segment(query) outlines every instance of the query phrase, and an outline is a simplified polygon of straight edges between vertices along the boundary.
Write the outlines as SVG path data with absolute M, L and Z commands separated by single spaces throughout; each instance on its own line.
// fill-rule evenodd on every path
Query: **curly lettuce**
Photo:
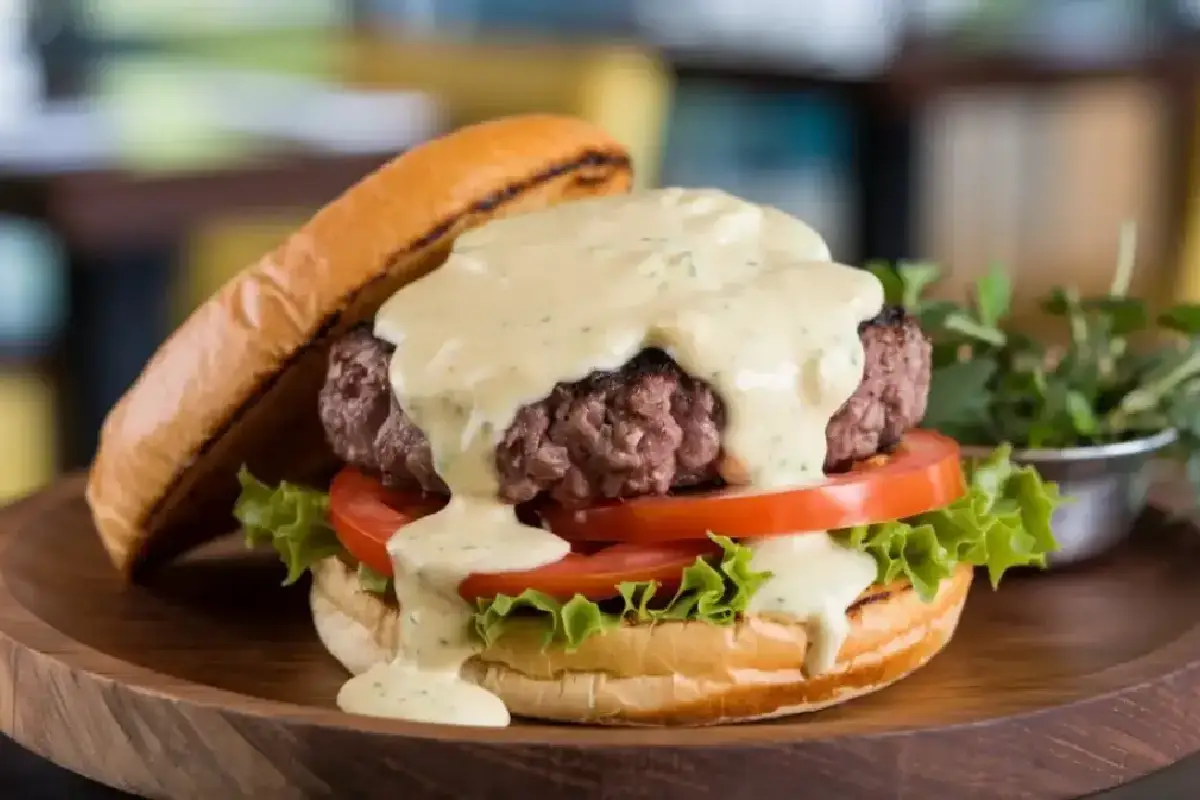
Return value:
M 343 549 L 328 521 L 328 493 L 284 482 L 272 487 L 258 480 L 243 466 L 237 475 L 242 491 L 234 506 L 233 515 L 241 524 L 248 547 L 272 545 L 287 568 L 283 585 L 295 583 L 314 565 L 325 558 L 342 553 Z
M 732 625 L 746 609 L 750 599 L 771 574 L 750 569 L 752 550 L 725 537 L 709 534 L 722 551 L 720 558 L 710 561 L 700 557 L 683 571 L 680 586 L 671 597 L 659 594 L 660 584 L 656 581 L 618 583 L 620 607 L 607 610 L 579 594 L 563 603 L 539 591 L 527 590 L 518 596 L 500 595 L 494 598 L 478 600 L 473 622 L 475 631 L 485 644 L 491 644 L 503 636 L 512 620 L 534 618 L 543 628 L 543 646 L 558 645 L 574 650 L 587 638 L 626 622 L 641 624 L 670 620 L 695 620 L 723 626 Z
M 967 492 L 948 506 L 907 519 L 860 526 L 834 533 L 848 546 L 869 553 L 877 562 L 881 584 L 906 578 L 925 601 L 936 595 L 941 580 L 951 575 L 960 563 L 986 569 L 993 588 L 1009 568 L 1030 566 L 1045 568 L 1047 555 L 1057 548 L 1051 525 L 1054 509 L 1063 502 L 1056 484 L 1044 482 L 1032 466 L 1016 466 L 1010 459 L 1011 447 L 1004 444 L 982 461 L 964 464 Z
M 832 531 L 831 535 L 846 546 L 870 554 L 877 563 L 879 584 L 907 579 L 924 600 L 932 599 L 941 584 L 961 563 L 985 569 L 994 588 L 1007 570 L 1016 567 L 1045 567 L 1047 554 L 1057 549 L 1050 523 L 1054 511 L 1063 501 L 1055 484 L 1043 481 L 1032 467 L 1013 464 L 1006 444 L 981 461 L 965 463 L 966 494 L 945 507 L 910 518 Z M 726 537 L 710 533 L 721 555 L 698 559 L 683 571 L 678 589 L 670 595 L 655 581 L 619 583 L 615 600 L 599 604 L 578 595 L 564 602 L 534 590 L 477 601 L 472 626 L 484 644 L 493 644 L 516 626 L 531 626 L 541 634 L 544 645 L 574 649 L 590 637 L 622 624 L 647 624 L 665 621 L 700 621 L 716 625 L 732 625 L 746 610 L 750 600 L 771 574 L 751 569 L 751 549 Z M 242 469 L 238 476 L 242 491 L 233 512 L 244 528 L 248 545 L 273 545 L 288 569 L 284 585 L 294 582 L 321 559 L 345 553 L 328 521 L 328 494 L 285 482 L 271 488 Z M 359 564 L 358 577 L 365 591 L 388 592 L 390 579 Z
M 1027 566 L 1045 568 L 1047 555 L 1057 548 L 1051 526 L 1052 513 L 1062 500 L 1055 484 L 1043 481 L 1033 467 L 1015 465 L 1010 459 L 1011 447 L 1004 445 L 981 461 L 964 463 L 967 490 L 962 497 L 943 508 L 914 517 L 830 532 L 839 542 L 872 555 L 878 565 L 878 584 L 907 579 L 922 599 L 931 601 L 943 579 L 948 578 L 961 563 L 985 569 L 994 588 L 1008 569 Z M 724 551 L 717 566 L 700 559 L 684 573 L 684 581 L 675 596 L 657 610 L 652 604 L 657 587 L 652 584 L 621 584 L 618 588 L 624 606 L 607 610 L 579 595 L 564 603 L 534 591 L 479 601 L 474 621 L 476 633 L 489 645 L 501 637 L 512 620 L 544 627 L 543 644 L 575 649 L 587 638 L 625 622 L 639 624 L 670 620 L 697 620 L 725 626 L 734 622 L 769 574 L 750 570 L 751 549 L 720 536 L 711 536 Z

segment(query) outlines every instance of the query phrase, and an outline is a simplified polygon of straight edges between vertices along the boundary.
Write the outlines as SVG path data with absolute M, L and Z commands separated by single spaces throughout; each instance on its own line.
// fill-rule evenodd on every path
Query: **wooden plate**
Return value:
M 80 478 L 70 478 L 0 514 L 0 729 L 37 753 L 99 781 L 145 795 L 172 798 L 297 797 L 480 798 L 489 797 L 654 798 L 1049 797 L 1075 796 L 1130 780 L 1200 750 L 1200 535 L 1188 525 L 1150 524 L 1119 554 L 1070 572 L 1016 576 L 994 594 L 979 580 L 953 644 L 924 670 L 884 692 L 818 714 L 779 723 L 686 730 L 631 730 L 521 724 L 502 730 L 450 729 L 356 718 L 338 713 L 330 704 L 344 676 L 313 635 L 303 589 L 280 590 L 277 564 L 227 545 L 198 554 L 166 571 L 153 587 L 123 587 L 101 552 L 82 499 Z

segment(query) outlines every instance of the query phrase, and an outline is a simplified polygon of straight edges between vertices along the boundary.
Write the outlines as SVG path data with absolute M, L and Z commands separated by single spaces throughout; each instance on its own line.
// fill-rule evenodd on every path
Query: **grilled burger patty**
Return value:
M 557 385 L 546 399 L 522 407 L 495 452 L 502 498 L 512 503 L 525 502 L 544 492 L 566 506 L 580 507 L 601 499 L 665 493 L 671 489 L 717 482 L 725 408 L 710 386 L 685 374 L 664 352 L 647 349 L 618 371 L 594 374 L 579 382 Z M 327 378 L 319 396 L 319 411 L 331 448 L 345 462 L 380 476 L 386 485 L 443 492 L 447 490 L 434 470 L 429 443 L 400 407 L 387 380 L 391 346 L 362 327 L 346 334 L 331 348 Z M 831 420 L 827 428 L 826 472 L 832 472 L 891 447 L 924 416 L 930 379 L 931 347 L 915 320 L 891 306 L 859 328 L 865 351 L 864 378 L 858 389 Z

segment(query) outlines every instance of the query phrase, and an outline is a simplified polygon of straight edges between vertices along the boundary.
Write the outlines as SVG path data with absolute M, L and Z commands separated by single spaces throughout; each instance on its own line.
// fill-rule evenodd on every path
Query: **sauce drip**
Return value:
M 833 666 L 850 629 L 846 609 L 877 579 L 877 565 L 870 555 L 844 546 L 823 531 L 761 539 L 745 543 L 752 549 L 751 568 L 760 571 L 768 571 L 773 574 L 750 599 L 747 610 L 752 614 L 779 618 L 787 622 L 800 622 L 806 627 L 808 638 L 804 667 L 809 676 L 827 671 Z
M 497 572 L 527 569 L 560 560 L 570 549 L 566 541 L 545 531 L 519 524 L 508 505 L 459 495 L 437 514 L 435 524 L 411 523 L 389 541 L 388 550 L 394 566 L 394 584 L 402 616 L 400 649 L 395 662 L 378 664 L 345 684 L 336 699 L 340 708 L 359 714 L 395 717 L 415 721 L 480 726 L 506 726 L 510 715 L 500 699 L 483 688 L 460 677 L 461 666 L 479 650 L 469 628 L 473 608 L 458 595 L 458 585 L 471 572 Z
M 389 376 L 400 405 L 429 439 L 435 466 L 455 498 L 444 510 L 404 527 L 388 543 L 402 615 L 401 647 L 396 660 L 352 679 L 339 694 L 339 706 L 350 712 L 462 724 L 505 725 L 509 716 L 499 699 L 458 677 L 462 664 L 479 650 L 467 629 L 473 609 L 456 594 L 467 573 L 529 570 L 559 560 L 570 548 L 556 535 L 518 523 L 512 508 L 499 501 L 493 451 L 521 406 L 547 396 L 557 383 L 580 380 L 594 371 L 617 369 L 646 347 L 662 348 L 693 376 L 710 381 L 727 405 L 727 427 L 723 441 L 735 482 L 760 491 L 821 480 L 826 424 L 862 381 L 863 352 L 856 328 L 883 307 L 882 287 L 871 274 L 831 262 L 827 246 L 809 226 L 777 210 L 750 203 L 716 190 L 664 190 L 580 201 L 492 222 L 459 238 L 446 264 L 388 299 L 376 317 L 375 335 L 396 345 Z M 827 561 L 850 582 L 837 583 L 833 606 L 862 572 L 830 553 L 811 552 L 811 571 L 822 572 Z M 787 580 L 794 596 L 783 606 L 801 608 L 824 628 L 835 615 L 811 610 L 816 601 Z M 845 609 L 864 585 L 852 593 L 840 609 L 843 623 Z M 763 543 L 764 560 L 780 548 Z M 813 656 L 814 669 L 827 660 Z

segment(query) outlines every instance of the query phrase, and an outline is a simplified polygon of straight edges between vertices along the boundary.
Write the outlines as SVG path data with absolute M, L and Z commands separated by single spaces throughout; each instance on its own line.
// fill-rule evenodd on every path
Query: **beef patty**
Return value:
M 619 370 L 594 374 L 579 382 L 558 384 L 546 399 L 522 407 L 496 450 L 501 498 L 516 504 L 546 493 L 564 505 L 578 507 L 600 499 L 656 494 L 718 481 L 725 407 L 710 385 L 689 376 L 662 351 L 647 349 Z M 330 444 L 337 455 L 350 464 L 379 475 L 386 485 L 443 492 L 447 489 L 434 470 L 430 447 L 423 433 L 408 419 L 391 391 L 387 369 L 393 348 L 361 327 L 340 338 L 331 348 L 327 378 L 319 397 L 319 412 Z M 833 472 L 895 445 L 905 432 L 919 423 L 925 412 L 931 365 L 931 346 L 913 318 L 896 308 L 889 308 L 859 327 L 865 353 L 864 379 L 855 393 L 832 418 L 827 428 L 826 472 Z

